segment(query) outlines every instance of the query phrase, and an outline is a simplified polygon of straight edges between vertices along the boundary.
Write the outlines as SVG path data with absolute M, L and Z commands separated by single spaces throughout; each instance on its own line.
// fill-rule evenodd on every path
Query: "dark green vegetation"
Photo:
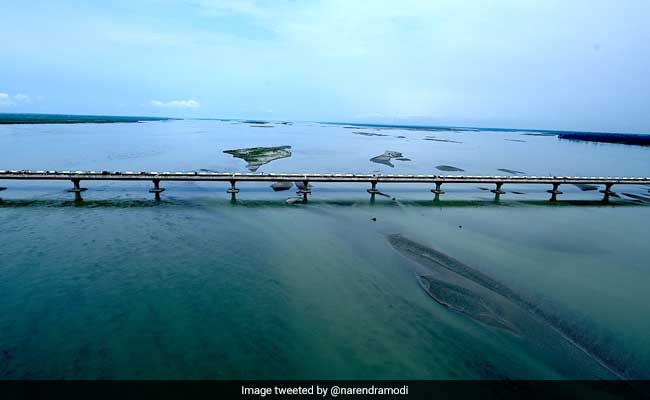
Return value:
M 173 120 L 173 118 L 155 117 L 127 116 L 107 116 L 85 115 L 42 114 L 4 114 L 0 113 L 0 124 L 67 124 L 90 123 L 133 123 L 151 121 L 158 121 Z
M 240 158 L 248 162 L 247 167 L 250 171 L 254 172 L 261 166 L 275 160 L 292 156 L 291 155 L 291 146 L 279 146 L 275 147 L 260 147 L 225 150 L 224 153 L 231 154 L 236 158 Z
M 650 135 L 644 134 L 629 134 L 607 133 L 598 133 L 567 132 L 563 133 L 558 133 L 558 138 L 577 141 L 584 141 L 606 143 L 613 143 L 646 146 L 650 146 Z

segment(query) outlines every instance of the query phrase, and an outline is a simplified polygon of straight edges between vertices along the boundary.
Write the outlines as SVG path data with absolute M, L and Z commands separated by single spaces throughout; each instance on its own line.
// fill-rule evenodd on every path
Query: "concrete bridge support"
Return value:
M 160 188 L 159 183 L 160 185 L 160 181 L 159 179 L 155 179 L 152 181 L 154 185 L 154 188 L 150 189 L 149 188 L 149 193 L 154 193 L 155 197 L 155 200 L 159 201 L 160 199 L 160 193 L 161 193 L 166 190 L 164 188 Z
M 440 195 L 445 193 L 445 192 L 441 190 L 442 181 L 436 181 L 435 184 L 436 185 L 435 189 L 432 189 L 431 192 L 435 194 L 434 199 L 436 202 L 440 200 Z
M 311 192 L 308 180 L 302 180 L 303 186 L 298 188 L 297 194 L 302 195 L 303 197 L 303 202 L 307 202 L 308 201 L 308 197 L 311 193 Z
M 560 185 L 559 183 L 553 183 L 553 189 L 551 190 L 547 190 L 547 192 L 551 194 L 551 199 L 550 197 L 549 201 L 554 202 L 558 201 L 557 200 L 557 196 L 558 194 L 562 194 L 562 192 L 558 190 L 558 189 Z
M 235 202 L 236 200 L 236 195 L 239 191 L 239 189 L 235 187 L 236 183 L 236 180 L 232 179 L 234 180 L 230 180 L 231 187 L 228 190 L 227 188 L 227 193 L 230 193 L 231 195 L 231 201 Z
M 613 183 L 606 183 L 605 185 L 605 189 L 600 191 L 600 192 L 604 194 L 602 201 L 604 203 L 608 203 L 611 195 L 615 195 L 616 193 L 611 190 Z
M 373 181 L 371 181 L 371 189 L 367 189 L 367 192 L 370 193 L 371 197 L 371 200 L 375 200 L 375 196 L 380 192 L 376 188 L 377 181 L 375 180 Z
M 226 191 L 231 194 L 232 200 L 236 200 L 236 194 L 240 191 L 235 186 L 237 181 L 254 182 L 294 182 L 298 187 L 298 193 L 303 201 L 307 201 L 311 193 L 309 182 L 326 183 L 342 182 L 371 184 L 371 188 L 367 190 L 373 199 L 377 195 L 383 195 L 377 188 L 379 182 L 386 183 L 422 184 L 435 185 L 431 192 L 435 194 L 435 202 L 444 193 L 441 188 L 442 184 L 495 184 L 496 188 L 490 191 L 495 194 L 495 200 L 499 200 L 499 196 L 505 193 L 502 189 L 502 184 L 530 185 L 535 184 L 552 185 L 552 190 L 547 190 L 551 195 L 550 201 L 556 201 L 560 185 L 603 185 L 603 201 L 608 202 L 611 196 L 619 197 L 612 189 L 613 185 L 645 185 L 650 188 L 650 177 L 568 177 L 546 176 L 476 176 L 442 175 L 398 175 L 362 174 L 245 174 L 194 172 L 142 172 L 138 173 L 130 172 L 60 171 L 0 170 L 0 180 L 25 180 L 72 181 L 74 186 L 69 192 L 75 193 L 76 199 L 81 200 L 81 193 L 87 189 L 80 187 L 80 180 L 105 181 L 147 181 L 154 182 L 154 187 L 150 191 L 158 196 L 163 190 L 159 181 L 180 181 L 195 182 L 199 181 L 230 182 L 230 188 Z
M 501 190 L 503 183 L 504 182 L 495 182 L 496 188 L 490 191 L 495 194 L 495 196 L 494 200 L 497 201 L 500 199 L 500 195 L 505 194 L 506 192 Z
M 68 192 L 74 193 L 75 195 L 75 201 L 79 201 L 83 200 L 81 194 L 83 192 L 87 190 L 87 188 L 81 188 L 80 185 L 80 179 L 74 179 L 70 180 L 72 181 L 74 187 L 72 189 L 68 189 Z

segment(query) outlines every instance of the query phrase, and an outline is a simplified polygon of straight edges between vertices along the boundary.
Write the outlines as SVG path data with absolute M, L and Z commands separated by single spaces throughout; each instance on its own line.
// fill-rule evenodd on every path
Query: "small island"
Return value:
M 395 167 L 390 160 L 395 159 L 401 161 L 410 161 L 410 159 L 404 157 L 402 153 L 397 151 L 386 150 L 383 154 L 374 157 L 369 160 L 372 162 L 382 164 L 391 167 Z
M 446 165 L 439 165 L 435 167 L 435 168 L 442 171 L 451 172 L 464 172 L 464 169 L 459 168 L 454 166 Z
M 230 154 L 236 158 L 240 158 L 247 162 L 247 167 L 249 171 L 254 172 L 261 166 L 275 160 L 292 156 L 291 155 L 291 146 L 279 146 L 275 147 L 259 147 L 225 150 L 224 153 Z

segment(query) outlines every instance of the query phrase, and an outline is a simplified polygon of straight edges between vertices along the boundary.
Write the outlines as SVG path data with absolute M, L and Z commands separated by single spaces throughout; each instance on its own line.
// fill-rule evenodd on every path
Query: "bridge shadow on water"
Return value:
M 39 199 L 0 199 L 0 208 L 65 208 L 69 207 L 80 208 L 115 208 L 119 209 L 163 207 L 167 208 L 222 207 L 245 208 L 310 208 L 319 206 L 324 207 L 370 207 L 393 208 L 408 207 L 441 208 L 532 207 L 622 207 L 647 206 L 648 203 L 631 200 L 618 199 L 606 203 L 601 200 L 558 200 L 554 202 L 542 199 L 496 200 L 479 199 L 467 200 L 395 200 L 385 199 L 379 200 L 347 199 L 311 199 L 307 202 L 300 201 L 290 204 L 283 200 L 273 199 L 242 199 L 235 201 L 219 198 L 200 197 L 179 199 L 170 197 L 159 200 L 147 199 L 99 199 L 91 200 Z

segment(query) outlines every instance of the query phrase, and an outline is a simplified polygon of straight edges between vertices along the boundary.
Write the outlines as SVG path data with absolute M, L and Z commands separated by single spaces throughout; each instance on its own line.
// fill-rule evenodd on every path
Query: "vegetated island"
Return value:
M 382 164 L 390 167 L 394 167 L 391 161 L 393 159 L 400 161 L 411 161 L 411 160 L 403 156 L 402 152 L 386 150 L 383 154 L 374 157 L 369 160 L 372 162 Z
M 224 153 L 233 155 L 233 157 L 242 159 L 248 163 L 247 167 L 251 172 L 255 172 L 261 166 L 275 160 L 292 156 L 291 155 L 291 146 L 279 146 L 275 147 L 259 147 L 225 150 Z
M 136 123 L 154 121 L 178 120 L 176 118 L 158 117 L 126 116 L 109 116 L 87 115 L 48 114 L 18 114 L 0 113 L 0 124 L 68 124 L 91 123 Z

